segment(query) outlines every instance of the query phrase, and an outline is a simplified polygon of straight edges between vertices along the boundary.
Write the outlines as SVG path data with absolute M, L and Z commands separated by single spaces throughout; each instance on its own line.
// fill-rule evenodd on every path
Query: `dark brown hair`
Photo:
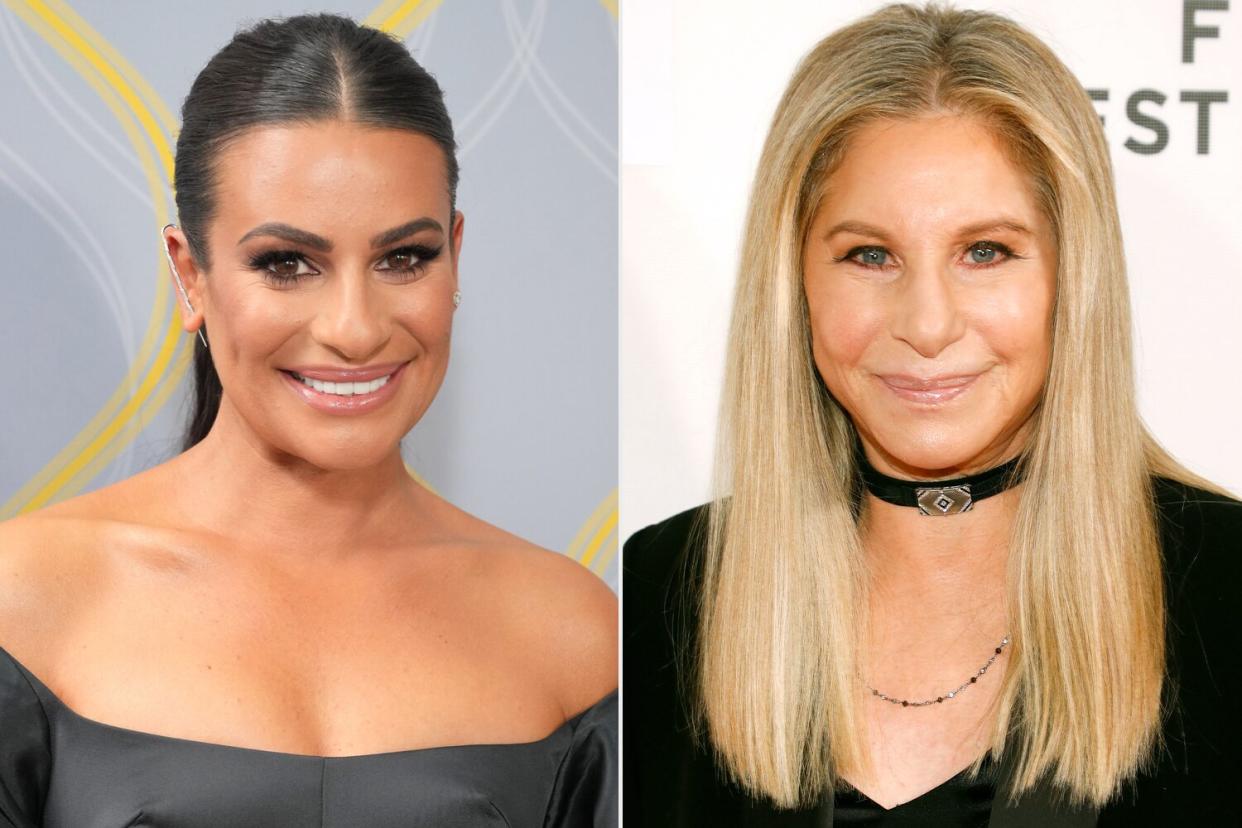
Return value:
M 316 14 L 264 20 L 240 32 L 210 60 L 196 78 L 181 108 L 182 124 L 176 145 L 175 192 L 180 223 L 196 266 L 205 272 L 211 268 L 206 232 L 217 206 L 213 189 L 214 163 L 225 144 L 246 130 L 261 125 L 308 123 L 336 119 L 379 127 L 409 130 L 432 138 L 444 151 L 450 204 L 454 207 L 458 173 L 452 126 L 439 85 L 396 38 L 337 14 Z M 195 339 L 192 409 L 182 444 L 183 451 L 198 443 L 209 432 L 218 411 L 223 390 L 208 348 Z

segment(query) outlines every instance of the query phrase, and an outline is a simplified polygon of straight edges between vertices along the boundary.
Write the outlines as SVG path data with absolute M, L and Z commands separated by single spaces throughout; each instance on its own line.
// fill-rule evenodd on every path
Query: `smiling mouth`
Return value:
M 898 397 L 908 401 L 924 404 L 937 404 L 947 402 L 959 396 L 972 386 L 979 374 L 926 379 L 902 376 L 878 376 L 884 385 Z
M 371 381 L 361 382 L 331 382 L 305 377 L 293 371 L 287 371 L 286 373 L 316 391 L 321 393 L 345 397 L 372 393 L 378 390 L 387 383 L 395 371 Z

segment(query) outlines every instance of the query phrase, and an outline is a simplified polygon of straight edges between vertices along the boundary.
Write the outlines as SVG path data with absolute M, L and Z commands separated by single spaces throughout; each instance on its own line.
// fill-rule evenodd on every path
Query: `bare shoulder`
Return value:
M 567 717 L 584 710 L 617 687 L 618 604 L 614 592 L 597 575 L 570 557 L 538 546 L 472 517 L 478 537 L 477 548 L 483 562 L 480 569 L 497 587 L 489 591 L 503 606 L 508 632 L 539 672 L 549 678 Z
M 140 519 L 140 503 L 151 501 L 150 482 L 154 477 L 150 470 L 112 484 L 0 522 L 0 645 L 20 660 L 19 651 L 51 659 L 57 644 L 84 608 L 102 595 L 122 551 L 142 546 L 150 534 Z
M 566 716 L 579 713 L 617 687 L 618 604 L 614 593 L 598 576 L 572 558 L 523 542 L 507 549 L 510 580 L 517 588 L 513 594 L 518 601 L 514 608 L 531 623 L 526 625 L 531 649 L 541 651 L 564 694 L 562 704 Z
M 88 554 L 94 543 L 108 528 L 91 512 L 94 504 L 67 502 L 0 522 L 0 645 L 20 660 L 37 653 L 47 653 L 77 607 L 101 574 L 97 558 Z

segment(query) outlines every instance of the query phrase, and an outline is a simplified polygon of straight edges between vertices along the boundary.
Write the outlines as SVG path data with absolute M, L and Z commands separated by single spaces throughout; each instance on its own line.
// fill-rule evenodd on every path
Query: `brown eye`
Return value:
M 299 258 L 291 256 L 287 256 L 274 260 L 268 267 L 269 272 L 274 276 L 278 278 L 291 278 L 296 277 L 299 273 L 301 262 Z
M 419 261 L 419 258 L 410 251 L 395 251 L 386 258 L 391 269 L 402 270 L 409 269 Z
M 265 279 L 277 285 L 284 285 L 296 282 L 307 276 L 316 275 L 315 271 L 301 254 L 294 251 L 283 251 L 277 250 L 260 253 L 249 260 L 249 267 L 258 272 Z
M 423 272 L 426 267 L 439 256 L 441 249 L 416 244 L 403 247 L 393 250 L 383 257 L 377 269 L 402 275 L 403 278 L 417 275 Z

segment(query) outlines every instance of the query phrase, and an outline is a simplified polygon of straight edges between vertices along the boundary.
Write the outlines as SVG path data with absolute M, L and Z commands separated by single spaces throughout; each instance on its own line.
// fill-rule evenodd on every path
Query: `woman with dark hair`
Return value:
M 571 559 L 532 546 L 457 509 L 415 482 L 404 468 L 398 442 L 429 408 L 447 368 L 464 221 L 453 200 L 457 177 L 452 127 L 437 83 L 394 38 L 337 15 L 309 15 L 261 23 L 237 35 L 199 74 L 184 104 L 176 158 L 176 196 L 181 225 L 163 231 L 185 329 L 197 334 L 193 414 L 181 455 L 127 480 L 0 525 L 0 826 L 600 825 L 616 823 L 616 602 L 606 586 Z

